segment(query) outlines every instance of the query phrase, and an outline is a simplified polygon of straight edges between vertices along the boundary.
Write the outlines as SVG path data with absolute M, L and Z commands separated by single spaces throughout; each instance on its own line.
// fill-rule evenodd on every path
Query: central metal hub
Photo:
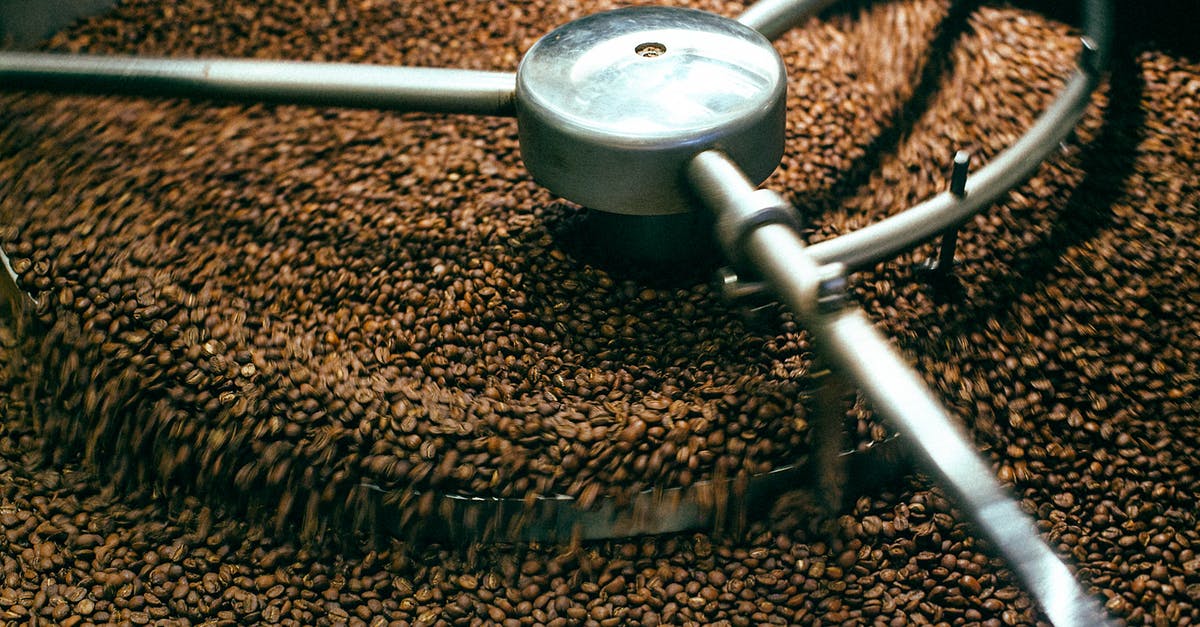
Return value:
M 786 76 L 782 60 L 770 42 L 758 32 L 734 20 L 696 10 L 660 7 L 635 7 L 600 13 L 566 24 L 543 37 L 527 52 L 518 69 L 516 99 L 522 158 L 535 180 L 556 194 L 595 210 L 628 215 L 662 215 L 689 212 L 694 203 L 683 177 L 685 165 L 695 155 L 714 146 L 724 151 L 758 184 L 778 166 L 784 147 Z

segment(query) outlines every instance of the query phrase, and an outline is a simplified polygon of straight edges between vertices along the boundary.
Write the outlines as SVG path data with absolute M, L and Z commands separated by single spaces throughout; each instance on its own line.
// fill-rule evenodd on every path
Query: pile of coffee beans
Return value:
M 860 499 L 852 514 L 836 520 L 806 519 L 804 502 L 785 504 L 771 524 L 755 524 L 740 541 L 698 534 L 628 539 L 581 547 L 408 545 L 384 538 L 371 543 L 303 543 L 273 538 L 262 530 L 188 496 L 168 503 L 150 491 L 122 492 L 71 465 L 53 468 L 35 463 L 42 435 L 22 425 L 34 410 L 19 392 L 29 382 L 8 375 L 2 380 L 5 415 L 15 424 L 0 434 L 0 618 L 15 624 L 129 624 L 461 625 L 790 624 L 877 618 L 895 623 L 1000 616 L 1025 622 L 1033 619 L 1030 603 L 954 517 L 946 500 L 929 491 Z M 2 357 L 11 364 L 11 335 L 4 332 Z
M 555 492 L 591 496 L 768 470 L 804 456 L 809 429 L 803 396 L 813 364 L 808 336 L 785 315 L 770 329 L 749 326 L 702 280 L 599 264 L 573 250 L 583 212 L 536 187 L 520 167 L 514 122 L 504 119 L 13 93 L 0 99 L 0 241 L 36 304 L 25 337 L 3 337 L 0 527 L 4 532 L 0 617 L 74 624 L 158 620 L 324 624 L 628 624 L 852 622 L 1030 624 L 1037 611 L 943 496 L 918 477 L 858 501 L 833 520 L 795 494 L 740 538 L 688 535 L 569 547 L 411 545 L 387 538 L 295 540 L 289 526 L 275 538 L 239 518 L 314 521 L 355 510 L 356 484 L 514 496 Z M 1117 52 L 1112 80 L 1074 139 L 1026 185 L 963 229 L 956 280 L 931 287 L 912 268 L 929 246 L 856 277 L 856 294 L 966 424 L 1052 543 L 1112 613 L 1134 623 L 1183 624 L 1197 619 L 1200 585 L 1195 504 L 1200 325 L 1197 145 L 1200 140 L 1200 66 L 1177 53 L 1128 40 Z M 779 40 L 790 75 L 788 156 L 768 185 L 786 192 L 806 217 L 812 242 L 853 230 L 945 188 L 949 157 L 964 148 L 986 162 L 1020 134 L 1061 86 L 1078 48 L 1070 29 L 1030 9 L 913 0 L 841 6 Z M 605 3 L 279 2 L 123 3 L 110 14 L 69 29 L 47 46 L 72 51 L 338 60 L 508 70 L 539 34 L 572 18 L 613 6 Z M 879 437 L 866 409 L 859 407 L 857 437 Z M 734 16 L 738 2 L 700 6 Z
M 801 461 L 807 449 L 811 351 L 806 334 L 789 320 L 755 330 L 710 288 L 711 272 L 676 275 L 590 260 L 572 245 L 588 238 L 584 210 L 555 199 L 532 183 L 520 165 L 514 120 L 146 100 L 23 95 L 8 97 L 6 145 L 10 168 L 23 174 L 4 183 L 7 220 L 0 237 L 39 307 L 40 334 L 30 351 L 44 357 L 48 391 L 63 398 L 63 420 L 46 423 L 60 452 L 72 452 L 71 442 L 115 477 L 220 494 L 236 491 L 274 500 L 283 518 L 301 508 L 342 507 L 357 485 L 512 497 L 559 492 L 589 502 L 602 495 L 764 472 Z M 279 7 L 273 18 L 264 10 L 168 7 L 129 2 L 113 14 L 60 36 L 50 47 L 108 53 L 226 55 L 430 64 L 429 49 L 442 50 L 445 66 L 465 24 L 494 23 L 500 16 L 427 15 L 393 6 Z M 798 149 L 831 174 L 860 155 L 904 102 L 948 11 L 936 2 L 845 15 L 792 46 L 794 92 L 831 107 L 794 110 Z M 839 50 L 823 45 L 824 37 L 895 41 L 895 51 Z M 888 94 L 864 117 L 852 105 L 878 91 Z M 298 27 L 324 34 L 296 50 Z M 419 32 L 425 43 L 399 46 L 392 39 Z M 135 37 L 145 23 L 161 25 L 155 38 Z M 511 45 L 526 38 L 505 32 L 495 36 Z M 454 67 L 482 67 L 468 57 Z M 502 9 L 517 24 L 516 6 Z M 545 16 L 547 31 L 561 18 Z

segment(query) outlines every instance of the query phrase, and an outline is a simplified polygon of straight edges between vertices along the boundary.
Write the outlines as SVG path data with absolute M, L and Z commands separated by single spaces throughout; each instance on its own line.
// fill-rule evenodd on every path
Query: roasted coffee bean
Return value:
M 668 487 L 791 464 L 806 453 L 810 340 L 787 313 L 764 327 L 747 325 L 699 276 L 664 277 L 590 258 L 585 212 L 536 187 L 522 169 L 512 120 L 23 93 L 0 95 L 0 243 L 37 305 L 21 338 L 0 325 L 0 531 L 14 554 L 0 557 L 0 617 L 17 623 L 200 622 L 597 624 L 1036 623 L 1041 614 L 943 495 L 916 477 L 862 498 L 837 521 L 794 494 L 735 536 L 686 535 L 573 547 L 447 546 L 321 534 L 362 512 L 354 490 L 364 482 L 398 491 L 439 487 L 480 496 L 568 492 L 590 503 L 647 486 Z M 965 424 L 1051 543 L 1113 614 L 1131 623 L 1179 624 L 1199 621 L 1195 459 L 1197 321 L 1199 70 L 1195 57 L 1128 30 L 1107 87 L 1072 140 L 1026 184 L 962 228 L 956 279 L 935 288 L 909 269 L 929 246 L 853 277 L 854 292 Z M 984 164 L 1015 139 L 1054 96 L 1077 53 L 1071 29 L 1027 9 L 903 0 L 835 8 L 779 40 L 790 77 L 788 153 L 768 183 L 800 206 L 810 242 L 846 233 L 945 189 L 948 156 L 966 147 Z M 156 2 L 129 0 L 107 15 L 80 22 L 45 45 L 60 51 L 341 60 L 513 70 L 521 51 L 552 27 L 613 3 Z M 888 435 L 861 400 L 846 412 L 855 447 Z M 712 1 L 694 5 L 734 16 L 743 4 Z M 280 518 L 276 538 L 243 517 Z M 404 511 L 433 510 L 432 500 L 406 497 Z M 306 543 L 285 522 L 308 517 Z

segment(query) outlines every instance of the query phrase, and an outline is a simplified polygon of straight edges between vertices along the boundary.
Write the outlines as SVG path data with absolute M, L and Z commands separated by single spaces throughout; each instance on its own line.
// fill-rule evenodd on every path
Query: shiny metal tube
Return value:
M 1032 521 L 1003 490 L 988 468 L 975 453 L 968 437 L 935 399 L 920 378 L 856 306 L 822 318 L 812 326 L 817 345 L 829 359 L 859 385 L 874 407 L 910 440 L 927 467 L 935 471 L 941 485 L 946 486 L 978 528 L 995 546 L 1055 626 L 1094 626 L 1107 624 L 1108 620 L 1097 602 L 1088 596 L 1067 567 L 1040 538 Z M 789 235 L 777 233 L 782 227 L 765 227 L 760 241 L 752 236 L 752 246 L 770 257 L 768 250 L 778 245 L 778 239 Z
M 893 424 L 913 446 L 926 467 L 932 470 L 979 529 L 997 548 L 1055 626 L 1090 626 L 1106 624 L 1107 619 L 1096 601 L 1088 596 L 1069 570 L 1040 537 L 1031 520 L 1006 493 L 976 453 L 968 437 L 926 387 L 922 380 L 865 316 L 856 306 L 806 321 L 814 336 L 817 349 L 861 388 L 876 410 Z M 806 255 L 795 232 L 780 225 L 767 225 L 755 231 L 747 241 L 747 254 L 786 300 L 802 284 L 793 271 L 795 259 Z
M 1107 619 L 1097 603 L 1086 594 L 1065 565 L 1041 539 L 1034 525 L 999 484 L 962 429 L 934 397 L 917 374 L 867 319 L 862 309 L 823 304 L 823 293 L 829 281 L 828 266 L 821 267 L 813 260 L 795 229 L 777 220 L 777 215 L 765 212 L 761 195 L 723 154 L 710 150 L 693 160 L 686 175 L 704 204 L 715 213 L 719 237 L 728 255 L 758 270 L 777 297 L 799 315 L 804 325 L 814 333 L 818 352 L 862 389 L 877 411 L 897 427 L 985 536 L 993 542 L 1054 623 L 1063 626 L 1103 625 Z
M 837 0 L 759 0 L 735 19 L 740 22 L 762 33 L 767 39 L 774 40 L 812 15 L 832 4 Z
M 0 52 L 0 83 L 6 87 L 108 94 L 159 95 L 237 101 L 272 102 L 449 113 L 464 113 L 509 116 L 514 115 L 515 74 L 452 69 L 399 67 L 335 63 L 208 59 L 180 59 L 14 52 Z

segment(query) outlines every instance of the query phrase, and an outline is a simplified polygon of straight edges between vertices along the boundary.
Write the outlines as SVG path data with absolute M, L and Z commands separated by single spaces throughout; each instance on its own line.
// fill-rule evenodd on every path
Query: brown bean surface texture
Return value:
M 500 624 L 1033 624 L 1040 616 L 1005 568 L 929 481 L 916 476 L 858 501 L 833 520 L 795 493 L 738 538 L 691 534 L 567 547 L 410 545 L 399 540 L 313 533 L 362 511 L 358 485 L 519 497 L 557 492 L 588 498 L 769 470 L 806 456 L 812 348 L 804 331 L 785 313 L 765 329 L 745 322 L 699 275 L 667 278 L 590 259 L 584 211 L 539 189 L 521 168 L 514 120 L 260 105 L 16 93 L 0 95 L 0 242 L 37 307 L 21 338 L 3 324 L 0 387 L 0 620 L 91 623 Z M 957 414 L 1048 539 L 1112 613 L 1132 624 L 1185 624 L 1200 619 L 1196 454 L 1200 446 L 1200 174 L 1200 54 L 1126 36 L 1114 55 L 1114 71 L 1073 139 L 1027 183 L 963 228 L 956 281 L 936 290 L 910 268 L 933 251 L 930 245 L 853 278 L 854 293 Z M 1013 142 L 1056 94 L 1078 51 L 1074 30 L 1037 7 L 908 0 L 841 4 L 778 41 L 789 75 L 789 137 L 785 162 L 766 184 L 793 199 L 814 242 L 862 227 L 945 188 L 950 155 L 967 148 L 983 163 Z M 616 4 L 600 2 L 130 2 L 57 35 L 45 48 L 80 52 L 323 60 L 513 70 L 522 51 L 553 26 Z M 857 440 L 879 439 L 883 431 L 861 404 L 849 413 Z M 736 16 L 741 2 L 688 5 Z

